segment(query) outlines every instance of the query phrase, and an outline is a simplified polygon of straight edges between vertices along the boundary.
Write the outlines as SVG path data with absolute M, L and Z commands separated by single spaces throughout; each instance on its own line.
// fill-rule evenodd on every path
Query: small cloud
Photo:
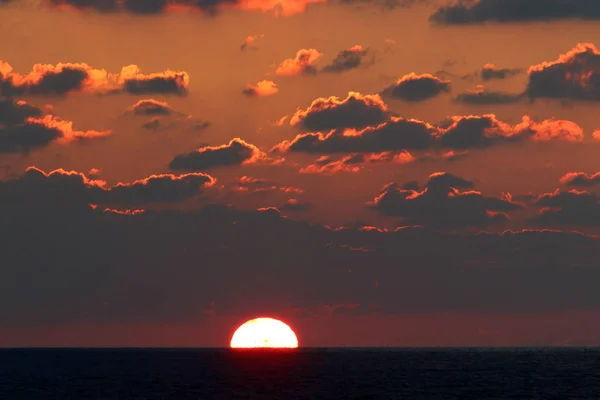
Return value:
M 275 94 L 279 92 L 279 88 L 277 86 L 275 82 L 268 80 L 263 80 L 258 82 L 254 85 L 249 84 L 245 90 L 244 88 L 243 94 L 250 96 L 267 96 Z
M 314 49 L 302 49 L 297 52 L 295 57 L 284 60 L 276 69 L 275 74 L 278 76 L 286 77 L 304 75 L 313 75 L 317 73 L 316 65 L 323 55 L 323 54 Z

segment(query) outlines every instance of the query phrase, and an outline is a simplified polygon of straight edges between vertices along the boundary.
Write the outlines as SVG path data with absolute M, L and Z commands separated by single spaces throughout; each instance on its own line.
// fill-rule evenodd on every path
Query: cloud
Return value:
M 61 143 L 101 138 L 111 134 L 112 130 L 98 131 L 93 130 L 79 131 L 73 129 L 73 122 L 65 120 L 53 115 L 44 115 L 44 110 L 21 101 L 8 100 L 0 101 L 0 153 L 26 153 L 33 150 L 45 147 L 54 141 Z
M 277 68 L 275 72 L 277 76 L 287 77 L 303 75 L 313 75 L 317 73 L 316 65 L 323 55 L 323 54 L 314 49 L 302 49 L 297 52 L 295 57 L 284 60 Z
M 554 192 L 544 194 L 538 197 L 534 205 L 540 208 L 540 212 L 533 220 L 539 224 L 547 226 L 595 226 L 600 225 L 600 198 L 595 194 L 584 191 L 580 191 L 573 189 L 564 192 L 557 188 Z
M 264 34 L 259 34 L 261 35 L 250 35 L 246 37 L 243 43 L 240 47 L 241 52 L 242 51 L 250 49 L 258 49 L 256 42 L 260 39 L 264 38 Z
M 177 155 L 169 164 L 170 170 L 181 170 L 200 171 L 220 166 L 230 166 L 251 164 L 263 161 L 267 163 L 270 159 L 261 151 L 257 147 L 238 138 L 231 140 L 228 144 L 217 146 L 208 146 L 199 148 L 189 153 Z
M 272 81 L 268 80 L 263 80 L 258 82 L 254 85 L 249 84 L 246 89 L 243 90 L 243 94 L 250 96 L 267 96 L 275 94 L 279 92 L 279 88 L 278 88 L 276 83 Z
M 230 187 L 233 191 L 237 192 L 260 193 L 278 191 L 291 194 L 300 194 L 305 192 L 302 189 L 291 186 L 283 186 L 271 181 L 265 179 L 246 176 L 242 176 Z
M 465 192 L 459 189 L 469 189 L 474 186 L 473 182 L 448 173 L 436 173 L 429 176 L 428 182 L 422 190 L 405 189 L 393 183 L 383 187 L 380 194 L 371 202 L 367 203 L 367 206 L 385 215 L 402 218 L 402 223 L 410 225 L 419 225 L 444 228 L 484 227 L 491 224 L 505 222 L 508 218 L 507 213 L 523 207 L 508 200 L 482 196 L 480 192 L 470 190 Z
M 31 72 L 24 75 L 14 72 L 13 68 L 7 63 L 0 61 L 0 94 L 7 96 L 24 95 L 64 95 L 74 92 L 149 94 L 165 94 L 186 95 L 189 84 L 189 76 L 188 72 L 167 70 L 160 73 L 143 74 L 138 66 L 134 65 L 123 67 L 120 73 L 110 73 L 105 70 L 95 69 L 84 63 L 60 63 L 56 65 L 44 64 L 35 64 Z
M 530 98 L 556 98 L 600 101 L 600 53 L 592 43 L 580 43 L 576 47 L 564 54 L 560 55 L 556 61 L 550 62 L 545 62 L 529 67 L 529 80 L 526 92 Z
M 369 48 L 364 48 L 360 45 L 355 45 L 338 53 L 332 62 L 332 63 L 322 68 L 322 72 L 331 72 L 338 73 L 357 68 L 362 64 L 363 60 L 369 52 Z
M 382 162 L 391 163 L 404 164 L 414 162 L 415 158 L 408 152 L 404 151 L 398 152 L 393 152 L 374 153 L 367 154 L 357 153 L 350 154 L 341 158 L 335 159 L 329 156 L 323 156 L 318 159 L 314 163 L 300 169 L 299 172 L 303 174 L 319 174 L 332 175 L 339 172 L 350 172 L 354 173 L 358 172 L 365 166 L 369 164 L 384 163 Z
M 165 12 L 183 10 L 196 11 L 200 11 L 212 14 L 216 13 L 219 9 L 233 7 L 245 10 L 272 11 L 277 15 L 289 16 L 297 13 L 304 12 L 309 4 L 323 2 L 326 0 L 303 0 L 299 1 L 291 0 L 251 0 L 247 1 L 233 0 L 44 0 L 49 4 L 62 6 L 66 5 L 80 9 L 89 9 L 101 12 L 126 12 L 143 15 L 156 14 Z
M 275 146 L 271 151 L 282 152 L 298 152 L 327 154 L 336 153 L 378 153 L 390 151 L 410 150 L 445 149 L 463 150 L 471 148 L 483 148 L 506 143 L 513 143 L 528 140 L 539 142 L 554 140 L 573 142 L 580 142 L 583 138 L 583 130 L 574 122 L 563 120 L 545 120 L 538 122 L 525 115 L 519 124 L 511 125 L 499 120 L 492 113 L 479 116 L 453 116 L 437 127 L 423 121 L 398 117 L 392 117 L 387 121 L 376 126 L 363 129 L 332 130 L 327 133 L 310 133 L 300 134 L 290 141 L 286 140 Z
M 407 101 L 415 101 L 413 102 L 428 100 L 444 92 L 449 92 L 451 89 L 450 82 L 439 78 L 430 74 L 424 74 L 420 75 L 412 73 L 402 77 L 393 84 L 383 90 L 382 94 Z
M 167 102 L 163 102 L 152 99 L 144 99 L 146 100 L 141 100 L 126 110 L 127 113 L 132 113 L 136 115 L 151 116 L 166 116 L 173 115 L 175 112 Z
M 518 68 L 502 68 L 498 67 L 493 64 L 485 64 L 481 70 L 480 75 L 483 81 L 487 81 L 495 79 L 505 79 L 513 77 L 524 71 Z
M 35 167 L 29 167 L 23 175 L 0 183 L 0 197 L 6 199 L 7 204 L 22 197 L 23 207 L 70 207 L 75 204 L 84 209 L 91 204 L 99 204 L 121 206 L 142 205 L 150 203 L 175 202 L 186 200 L 199 194 L 203 188 L 211 186 L 216 182 L 215 178 L 202 173 L 192 173 L 180 175 L 165 174 L 155 175 L 128 183 L 119 183 L 110 188 L 105 181 L 91 178 L 80 172 L 59 169 L 47 172 Z
M 291 199 L 290 199 L 279 208 L 281 211 L 296 212 L 301 212 L 306 211 L 312 208 L 312 203 L 298 201 L 298 200 L 293 198 Z
M 326 98 L 318 98 L 314 100 L 308 108 L 304 110 L 298 109 L 290 120 L 290 125 L 300 125 L 308 130 L 323 131 L 340 128 L 361 128 L 382 123 L 389 116 L 388 108 L 379 95 L 366 95 L 356 92 L 349 92 L 347 97 L 344 99 L 334 96 Z
M 471 1 L 458 1 L 452 5 L 440 7 L 430 17 L 431 22 L 451 25 L 464 24 L 476 24 L 490 21 L 497 22 L 509 22 L 542 21 L 564 19 L 600 19 L 600 4 L 594 0 L 475 0 Z
M 560 183 L 564 185 L 571 186 L 593 186 L 600 182 L 600 173 L 588 174 L 581 172 L 571 172 L 566 174 L 560 178 Z
M 489 104 L 512 104 L 520 101 L 525 98 L 523 94 L 518 94 L 495 91 L 486 91 L 484 87 L 480 85 L 474 90 L 461 93 L 457 95 L 455 101 L 466 104 L 480 104 L 484 105 Z

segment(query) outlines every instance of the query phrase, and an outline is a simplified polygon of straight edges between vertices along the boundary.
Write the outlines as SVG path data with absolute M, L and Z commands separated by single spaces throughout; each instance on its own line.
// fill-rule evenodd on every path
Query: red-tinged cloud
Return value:
M 274 182 L 265 179 L 246 176 L 241 176 L 235 184 L 231 186 L 232 190 L 237 192 L 260 193 L 278 191 L 290 194 L 301 194 L 305 192 L 302 189 L 291 186 L 281 186 Z
M 151 116 L 168 116 L 174 114 L 175 112 L 167 102 L 163 102 L 152 99 L 144 99 L 146 100 L 141 100 L 126 110 L 126 113 L 131 113 L 136 115 Z
M 177 170 L 200 171 L 221 166 L 232 166 L 262 163 L 276 163 L 280 160 L 274 160 L 270 158 L 256 146 L 246 142 L 240 138 L 236 138 L 231 140 L 228 144 L 217 146 L 208 146 L 199 148 L 189 153 L 177 155 L 169 164 L 170 170 Z
M 545 120 L 538 122 L 525 115 L 520 124 L 512 125 L 499 120 L 492 113 L 479 116 L 453 116 L 439 126 L 434 126 L 423 121 L 398 117 L 392 117 L 387 121 L 374 127 L 369 127 L 362 130 L 350 129 L 331 130 L 327 133 L 312 133 L 300 134 L 290 141 L 282 141 L 271 150 L 277 152 L 297 152 L 329 154 L 334 153 L 380 153 L 390 151 L 440 149 L 464 150 L 471 148 L 483 148 L 501 144 L 529 140 L 539 142 L 555 140 L 571 142 L 579 142 L 583 140 L 583 130 L 574 122 L 562 120 Z
M 521 93 L 511 93 L 496 91 L 487 91 L 483 86 L 479 85 L 475 90 L 464 92 L 457 95 L 455 100 L 461 103 L 475 105 L 504 104 L 512 104 L 521 101 L 526 97 Z
M 544 21 L 563 19 L 589 19 L 593 20 L 600 19 L 600 4 L 595 0 L 471 0 L 467 1 L 458 1 L 451 5 L 439 7 L 430 17 L 431 22 L 450 25 L 471 24 L 478 24 L 486 22 L 496 22 L 500 23 L 507 22 Z
M 383 187 L 380 194 L 366 205 L 371 208 L 386 216 L 399 217 L 403 224 L 447 228 L 484 227 L 494 223 L 502 223 L 508 219 L 507 213 L 520 209 L 522 206 L 509 200 L 484 196 L 479 192 L 472 190 L 461 191 L 461 189 L 471 189 L 474 185 L 472 181 L 447 173 L 437 173 L 430 175 L 429 180 L 422 191 L 411 182 L 412 189 L 404 188 L 392 183 Z
M 84 206 L 86 204 L 120 206 L 139 205 L 151 203 L 173 202 L 182 201 L 196 196 L 205 188 L 211 186 L 216 182 L 215 178 L 202 173 L 194 173 L 179 175 L 166 174 L 156 175 L 128 183 L 120 183 L 110 188 L 105 181 L 91 178 L 80 172 L 59 169 L 47 172 L 35 167 L 29 167 L 24 174 L 16 178 L 0 183 L 0 196 L 8 202 L 22 197 L 23 206 L 42 205 L 46 207 L 68 207 L 74 203 Z
M 322 72 L 329 72 L 338 73 L 357 68 L 363 64 L 363 60 L 369 53 L 369 48 L 364 48 L 360 45 L 355 45 L 338 53 L 332 62 L 332 63 L 322 68 Z
M 580 43 L 576 47 L 564 54 L 560 55 L 558 59 L 552 62 L 544 62 L 530 67 L 528 72 L 529 76 L 529 81 L 526 92 L 530 98 L 559 98 L 579 100 L 589 100 L 600 101 L 600 53 L 592 43 Z
M 161 13 L 171 11 L 192 11 L 196 10 L 213 14 L 221 8 L 236 8 L 245 10 L 272 11 L 277 15 L 289 16 L 297 13 L 304 12 L 309 4 L 324 2 L 325 0 L 252 0 L 245 1 L 237 0 L 45 0 L 51 4 L 61 6 L 68 6 L 80 9 L 89 9 L 102 12 L 117 12 L 121 11 L 135 14 L 148 15 Z
M 280 211 L 295 212 L 301 212 L 306 211 L 312 208 L 312 204 L 307 202 L 302 202 L 296 199 L 292 198 L 291 198 L 279 208 Z
M 279 92 L 279 88 L 278 88 L 276 83 L 272 81 L 268 80 L 263 80 L 258 82 L 254 85 L 249 84 L 243 91 L 243 94 L 250 96 L 267 96 L 275 94 Z
M 347 97 L 343 99 L 333 96 L 326 98 L 316 98 L 306 110 L 298 109 L 290 120 L 290 125 L 300 125 L 307 130 L 314 131 L 327 131 L 332 129 L 347 128 L 357 128 L 357 129 L 379 124 L 386 120 L 389 115 L 388 108 L 379 95 L 366 95 L 356 92 L 349 92 Z
M 186 72 L 169 70 L 159 73 L 143 74 L 138 66 L 134 65 L 123 67 L 120 73 L 111 73 L 105 70 L 95 69 L 84 63 L 60 63 L 56 65 L 42 64 L 36 64 L 30 73 L 23 75 L 14 71 L 12 67 L 7 63 L 0 61 L 0 94 L 9 96 L 18 95 L 64 95 L 75 92 L 116 93 L 123 92 L 133 94 L 167 94 L 186 95 L 189 84 L 189 76 Z
M 573 189 L 566 191 L 557 189 L 553 192 L 544 194 L 538 197 L 534 205 L 540 208 L 539 214 L 533 220 L 541 225 L 550 226 L 568 226 L 572 227 L 581 226 L 596 226 L 600 225 L 600 198 L 595 194 L 585 191 L 581 191 Z
M 430 74 L 420 74 L 411 73 L 401 78 L 391 85 L 383 90 L 382 94 L 391 97 L 408 101 L 415 102 L 427 100 L 435 97 L 441 93 L 451 91 L 450 81 L 444 80 Z
M 240 47 L 241 52 L 242 51 L 250 49 L 256 49 L 258 48 L 256 44 L 256 42 L 260 39 L 264 38 L 264 34 L 259 34 L 261 35 L 250 35 L 246 37 L 244 41 Z
M 64 120 L 58 117 L 50 115 L 43 115 L 44 111 L 38 107 L 32 106 L 22 101 L 15 102 L 9 99 L 0 101 L 0 153 L 26 153 L 33 150 L 45 147 L 54 141 L 65 143 L 76 141 L 101 138 L 111 134 L 111 130 L 99 131 L 92 130 L 84 131 L 73 130 L 73 122 Z
M 559 181 L 562 185 L 571 186 L 578 186 L 582 187 L 587 186 L 593 186 L 600 183 L 600 173 L 588 174 L 581 172 L 570 172 L 561 177 Z
M 480 72 L 481 80 L 486 81 L 497 79 L 507 79 L 515 76 L 524 71 L 519 68 L 502 68 L 497 66 L 493 64 L 485 64 L 482 68 Z
M 313 75 L 317 73 L 316 65 L 323 55 L 323 54 L 314 49 L 302 49 L 297 52 L 295 57 L 284 60 L 276 69 L 275 74 L 278 76 L 286 77 L 304 75 Z
M 380 163 L 388 163 L 405 164 L 413 162 L 416 160 L 411 154 L 405 151 L 399 152 L 389 152 L 365 154 L 359 153 L 351 154 L 338 159 L 328 156 L 323 156 L 316 160 L 314 163 L 300 169 L 299 172 L 303 174 L 317 174 L 332 175 L 341 172 L 345 172 L 356 173 L 361 171 L 366 165 Z

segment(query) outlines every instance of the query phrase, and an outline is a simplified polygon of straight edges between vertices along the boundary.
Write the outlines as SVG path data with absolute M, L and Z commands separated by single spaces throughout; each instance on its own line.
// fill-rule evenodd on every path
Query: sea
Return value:
M 310 400 L 441 399 L 445 400 L 522 399 L 566 400 L 571 399 L 600 400 L 600 348 L 421 348 L 333 349 L 302 348 L 285 350 L 173 349 L 0 349 L 0 400 L 7 400 L 155 400 L 213 400 L 305 399 Z

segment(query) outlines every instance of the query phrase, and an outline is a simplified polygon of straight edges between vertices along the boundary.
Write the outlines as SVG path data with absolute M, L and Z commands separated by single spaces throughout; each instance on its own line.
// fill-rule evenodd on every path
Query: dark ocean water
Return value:
M 399 399 L 593 399 L 600 400 L 600 349 L 578 349 L 305 349 L 286 351 L 246 351 L 195 349 L 143 350 L 139 349 L 43 350 L 0 350 L 0 400 L 72 399 L 76 400 L 225 399 L 316 399 Z

